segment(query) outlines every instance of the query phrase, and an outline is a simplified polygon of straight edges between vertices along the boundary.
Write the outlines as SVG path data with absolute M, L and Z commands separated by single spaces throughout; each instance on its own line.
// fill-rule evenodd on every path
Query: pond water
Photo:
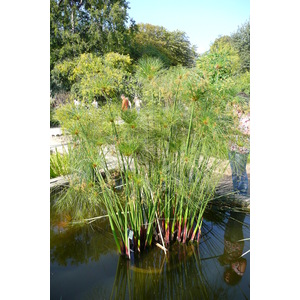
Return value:
M 119 255 L 111 232 L 108 219 L 102 219 L 89 225 L 79 226 L 66 226 L 66 222 L 59 218 L 51 211 L 50 238 L 50 299 L 66 300 L 87 299 L 250 299 L 250 293 L 250 222 L 250 214 L 229 210 L 221 210 L 214 205 L 206 212 L 202 231 L 203 235 L 199 244 L 185 245 L 173 244 L 167 255 L 158 247 L 154 247 L 139 256 L 132 256 L 131 261 Z

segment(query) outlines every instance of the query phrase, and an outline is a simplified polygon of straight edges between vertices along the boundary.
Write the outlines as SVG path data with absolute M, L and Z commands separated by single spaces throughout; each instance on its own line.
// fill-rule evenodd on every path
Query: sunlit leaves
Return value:
M 195 49 L 191 46 L 190 42 L 185 32 L 179 31 L 169 31 L 161 26 L 157 26 L 149 24 L 142 24 L 138 24 L 138 30 L 135 36 L 134 41 L 135 48 L 134 55 L 138 58 L 146 56 L 147 57 L 154 57 L 158 58 L 167 66 L 183 65 L 184 66 L 192 66 L 196 57 Z
M 154 79 L 159 73 L 159 71 L 163 68 L 163 64 L 159 59 L 155 58 L 149 58 L 151 57 L 147 58 L 144 58 L 140 60 L 139 60 L 136 73 L 138 78 L 146 79 L 146 80 L 150 81 Z
M 50 39 L 51 47 L 50 51 L 51 63 L 51 70 L 54 64 L 67 58 L 71 59 L 85 52 L 91 52 L 99 54 L 103 54 L 116 51 L 120 53 L 125 53 L 128 48 L 130 32 L 132 25 L 128 28 L 126 24 L 128 20 L 128 2 L 121 0 L 116 1 L 114 0 L 105 1 L 97 0 L 75 1 L 66 1 L 50 0 Z
M 234 46 L 237 50 L 241 60 L 241 68 L 242 72 L 249 71 L 250 69 L 250 24 L 249 20 L 248 20 L 238 28 L 238 30 L 230 37 L 232 37 L 232 41 Z
M 124 86 L 124 82 L 129 75 L 131 60 L 129 56 L 121 55 L 117 53 L 109 53 L 102 57 L 87 53 L 86 53 L 71 61 L 65 61 L 56 65 L 52 73 L 52 78 L 57 84 L 70 89 L 74 97 L 79 97 L 80 99 L 90 103 L 95 99 L 93 98 L 105 99 L 105 97 L 115 97 L 119 91 Z

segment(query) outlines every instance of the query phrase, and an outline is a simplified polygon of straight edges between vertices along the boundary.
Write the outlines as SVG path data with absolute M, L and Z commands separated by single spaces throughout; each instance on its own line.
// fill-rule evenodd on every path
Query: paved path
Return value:
M 60 128 L 50 128 L 50 153 L 55 151 L 55 148 L 58 152 L 62 153 L 66 151 L 67 151 L 67 146 L 69 142 L 69 139 L 65 136 L 62 133 L 62 132 Z

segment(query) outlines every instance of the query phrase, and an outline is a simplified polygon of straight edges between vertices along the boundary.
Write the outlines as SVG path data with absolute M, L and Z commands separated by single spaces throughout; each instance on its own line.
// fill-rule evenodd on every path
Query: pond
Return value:
M 51 210 L 50 239 L 50 299 L 66 300 L 87 299 L 250 299 L 250 214 L 227 209 L 222 211 L 218 206 L 212 206 L 205 213 L 201 239 L 199 244 L 195 243 L 191 245 L 173 244 L 166 257 L 162 249 L 155 246 L 140 255 L 132 255 L 131 260 L 121 257 L 118 252 L 111 232 L 108 219 L 102 219 L 88 225 L 78 226 L 67 226 L 66 220 L 61 220 Z

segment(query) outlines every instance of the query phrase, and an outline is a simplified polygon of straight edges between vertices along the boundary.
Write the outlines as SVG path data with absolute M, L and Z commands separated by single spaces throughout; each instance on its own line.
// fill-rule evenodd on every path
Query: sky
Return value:
M 234 32 L 243 24 L 250 19 L 250 0 L 162 0 L 128 0 L 130 9 L 128 11 L 130 18 L 132 18 L 138 23 L 149 23 L 153 25 L 163 26 L 170 31 L 180 30 L 186 33 L 192 45 L 197 45 L 197 53 L 202 53 L 208 50 L 210 46 L 219 35 L 229 35 Z

